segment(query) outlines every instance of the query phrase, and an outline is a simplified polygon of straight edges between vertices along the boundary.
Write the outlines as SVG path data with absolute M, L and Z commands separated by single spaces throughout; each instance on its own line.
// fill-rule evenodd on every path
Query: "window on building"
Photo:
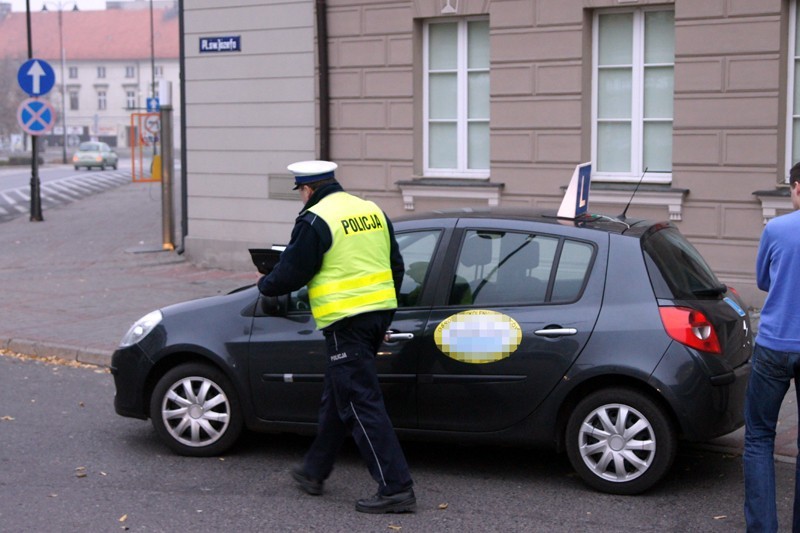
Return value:
M 71 111 L 79 110 L 79 94 L 77 90 L 69 90 L 69 106 Z
M 136 70 L 135 66 L 126 66 L 125 69 L 125 77 L 128 78 L 134 78 L 136 74 Z
M 489 86 L 490 74 L 489 22 L 484 19 L 462 19 L 464 20 L 426 23 L 424 34 L 424 105 L 423 157 L 424 171 L 426 176 L 484 178 L 489 176 L 490 158 Z
M 136 92 L 133 90 L 127 90 L 126 93 L 126 105 L 127 109 L 134 109 L 136 106 Z
M 153 75 L 154 73 L 155 78 L 163 78 L 163 66 L 156 66 L 155 65 Z
M 787 98 L 788 103 L 787 114 L 787 136 L 785 171 L 785 176 L 787 183 L 789 171 L 794 164 L 800 160 L 800 34 L 800 11 L 797 0 L 793 0 L 790 4 L 789 66 Z
M 98 66 L 97 69 L 97 78 L 105 78 L 106 76 L 106 68 L 103 66 Z
M 107 94 L 105 90 L 98 90 L 97 93 L 98 100 L 97 103 L 98 110 L 107 110 Z
M 594 178 L 612 181 L 638 181 L 646 168 L 645 182 L 671 182 L 674 84 L 674 11 L 642 8 L 629 11 L 599 11 L 594 16 L 593 71 L 593 126 L 592 153 Z
M 70 79 L 77 79 L 78 77 L 78 67 L 73 66 L 68 68 L 68 75 Z

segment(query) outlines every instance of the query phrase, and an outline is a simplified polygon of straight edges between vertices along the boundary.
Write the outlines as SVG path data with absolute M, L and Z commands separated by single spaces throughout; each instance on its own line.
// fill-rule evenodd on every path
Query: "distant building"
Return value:
M 46 60 L 55 70 L 56 84 L 44 98 L 50 101 L 57 113 L 56 125 L 51 134 L 42 137 L 48 148 L 61 147 L 64 137 L 62 127 L 66 124 L 66 142 L 71 149 L 83 140 L 95 138 L 116 147 L 129 147 L 134 136 L 131 127 L 131 113 L 146 111 L 148 98 L 158 92 L 158 81 L 164 79 L 172 82 L 172 102 L 177 115 L 180 109 L 179 78 L 179 47 L 178 14 L 173 2 L 154 2 L 162 7 L 153 9 L 151 41 L 151 19 L 148 1 L 108 2 L 110 9 L 99 11 L 76 11 L 70 2 L 61 2 L 62 12 L 53 7 L 56 3 L 45 3 L 46 11 L 31 12 L 31 31 L 34 57 Z M 0 4 L 0 61 L 12 61 L 20 64 L 28 59 L 26 12 L 11 12 Z M 27 96 L 19 89 L 20 101 Z

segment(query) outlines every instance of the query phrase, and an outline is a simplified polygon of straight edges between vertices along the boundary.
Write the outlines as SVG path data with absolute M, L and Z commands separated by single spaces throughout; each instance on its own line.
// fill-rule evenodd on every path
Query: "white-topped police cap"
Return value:
M 334 177 L 334 172 L 338 165 L 333 162 L 321 160 L 311 160 L 293 163 L 286 168 L 295 176 L 295 190 L 299 188 L 300 186 Z

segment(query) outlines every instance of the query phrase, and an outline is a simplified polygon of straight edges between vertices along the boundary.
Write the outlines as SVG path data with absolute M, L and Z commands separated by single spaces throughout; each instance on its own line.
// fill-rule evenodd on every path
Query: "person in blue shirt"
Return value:
M 744 449 L 745 515 L 748 532 L 774 532 L 778 530 L 774 460 L 773 456 L 778 415 L 792 378 L 794 377 L 800 412 L 800 388 L 796 387 L 800 374 L 800 244 L 800 162 L 790 170 L 790 192 L 794 212 L 772 219 L 766 226 L 761 237 L 756 264 L 756 276 L 758 288 L 768 293 L 762 310 L 752 361 L 752 370 L 748 384 L 745 406 L 745 445 Z M 792 532 L 800 532 L 800 461 L 797 461 Z

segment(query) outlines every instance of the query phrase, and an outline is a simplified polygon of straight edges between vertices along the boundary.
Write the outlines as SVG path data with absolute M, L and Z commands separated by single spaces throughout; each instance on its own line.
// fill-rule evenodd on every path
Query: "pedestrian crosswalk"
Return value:
M 83 174 L 57 180 L 40 183 L 40 195 L 42 210 L 69 203 L 87 196 L 105 191 L 131 182 L 131 171 L 110 171 L 87 174 Z M 31 191 L 29 186 L 0 191 L 0 223 L 30 212 Z

